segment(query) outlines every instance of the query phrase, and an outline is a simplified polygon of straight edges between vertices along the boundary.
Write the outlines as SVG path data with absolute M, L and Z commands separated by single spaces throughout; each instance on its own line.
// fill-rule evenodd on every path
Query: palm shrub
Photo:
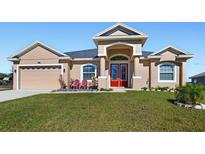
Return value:
M 197 104 L 197 102 L 202 101 L 204 100 L 205 96 L 205 89 L 204 85 L 200 84 L 195 84 L 189 83 L 184 86 L 177 88 L 176 93 L 175 91 L 176 99 L 178 100 L 185 103 L 190 104 Z

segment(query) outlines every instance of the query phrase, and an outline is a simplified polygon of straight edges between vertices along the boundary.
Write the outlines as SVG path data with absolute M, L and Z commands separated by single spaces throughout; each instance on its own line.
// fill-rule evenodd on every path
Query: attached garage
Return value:
M 60 88 L 59 79 L 60 76 L 63 72 L 63 65 L 59 64 L 51 64 L 43 65 L 40 64 L 36 65 L 19 65 L 18 68 L 18 76 L 17 89 L 28 90 L 39 90 L 56 89 Z

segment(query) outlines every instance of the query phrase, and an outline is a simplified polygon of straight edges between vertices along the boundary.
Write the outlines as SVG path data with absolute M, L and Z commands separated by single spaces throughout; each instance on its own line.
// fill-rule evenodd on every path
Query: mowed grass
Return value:
M 70 94 L 48 94 L 38 95 L 21 99 L 0 103 L 0 131 L 76 131 L 128 131 L 205 131 L 205 111 L 178 107 L 170 103 L 169 100 L 174 98 L 174 94 L 166 92 L 136 92 L 121 93 L 104 93 Z

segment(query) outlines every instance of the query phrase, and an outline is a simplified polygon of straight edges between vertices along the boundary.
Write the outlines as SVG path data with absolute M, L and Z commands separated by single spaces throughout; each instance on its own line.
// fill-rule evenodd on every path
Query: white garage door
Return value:
M 19 89 L 30 90 L 37 90 L 55 89 L 59 89 L 60 87 L 59 80 L 58 82 L 61 72 L 61 67 L 59 66 L 29 66 L 25 67 L 25 66 L 19 68 Z

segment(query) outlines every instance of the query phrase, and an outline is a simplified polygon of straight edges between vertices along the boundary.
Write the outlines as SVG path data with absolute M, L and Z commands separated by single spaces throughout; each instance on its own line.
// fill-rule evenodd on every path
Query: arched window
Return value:
M 128 60 L 128 58 L 124 56 L 120 55 L 116 56 L 115 56 L 111 58 L 111 61 L 124 60 Z
M 173 63 L 166 62 L 159 64 L 158 70 L 159 74 L 159 81 L 164 82 L 174 82 L 176 79 L 176 65 Z
M 92 80 L 93 75 L 95 77 L 97 77 L 97 69 L 96 65 L 92 64 L 84 64 L 86 65 L 82 65 L 81 74 L 81 79 L 84 80 Z

